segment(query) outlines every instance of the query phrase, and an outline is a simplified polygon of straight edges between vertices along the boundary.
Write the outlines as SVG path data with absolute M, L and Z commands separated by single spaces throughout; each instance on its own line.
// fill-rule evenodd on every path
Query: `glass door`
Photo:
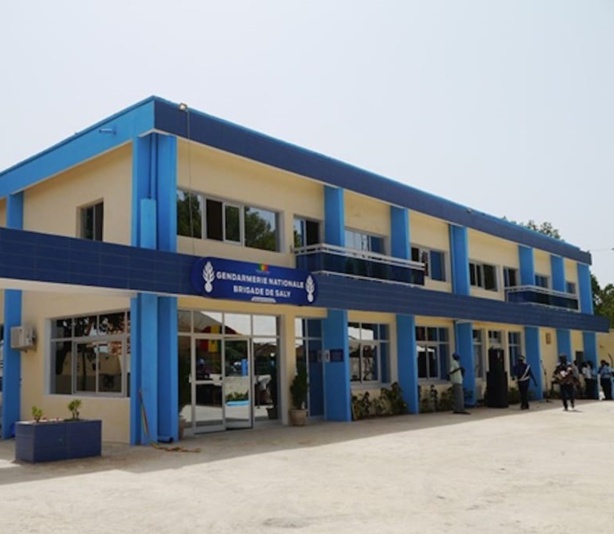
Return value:
M 192 388 L 192 427 L 195 433 L 224 430 L 223 380 L 224 382 L 223 366 L 222 339 L 197 338 L 193 340 L 191 384 Z
M 225 338 L 223 343 L 224 367 L 223 387 L 225 428 L 229 429 L 238 428 L 251 428 L 253 424 L 252 395 L 253 390 L 251 372 L 251 341 L 247 338 Z

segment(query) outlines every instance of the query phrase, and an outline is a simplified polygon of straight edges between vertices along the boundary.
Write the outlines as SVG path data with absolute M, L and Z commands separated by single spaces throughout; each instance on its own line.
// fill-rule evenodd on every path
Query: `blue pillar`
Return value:
M 534 376 L 537 382 L 537 387 L 531 381 L 530 388 L 534 399 L 539 400 L 543 398 L 544 385 L 543 376 L 543 371 L 541 363 L 541 351 L 539 335 L 539 328 L 526 326 L 524 329 L 526 349 L 526 354 L 527 362 L 531 367 Z
M 550 258 L 551 263 L 552 285 L 553 290 L 562 292 L 566 291 L 566 282 L 564 265 L 564 261 L 561 256 L 551 255 Z
M 309 320 L 304 319 L 302 324 L 306 325 L 309 339 L 306 342 L 306 358 L 309 368 L 309 395 L 308 404 L 310 416 L 324 416 L 324 392 L 323 363 L 321 358 L 317 356 L 321 355 L 322 347 L 322 333 L 321 322 L 319 319 Z
M 10 348 L 10 332 L 12 327 L 21 326 L 22 304 L 22 292 L 18 290 L 4 290 L 4 343 L 3 354 L 4 360 L 2 402 L 2 438 L 6 439 L 14 436 L 14 425 L 21 417 L 20 397 L 21 393 L 21 352 Z M 23 192 L 10 195 L 7 199 L 7 228 L 23 229 Z
M 156 441 L 176 440 L 178 436 L 178 362 L 177 339 L 177 299 L 173 297 L 163 297 L 141 294 L 131 304 L 132 329 L 131 380 L 131 409 L 130 423 L 132 444 L 147 443 L 142 418 L 146 415 L 149 428 L 149 439 Z M 176 247 L 177 141 L 175 137 L 158 134 L 151 134 L 134 140 L 133 157 L 132 245 L 148 248 L 175 252 Z
M 336 188 L 328 186 L 324 186 L 325 216 L 324 226 L 325 236 L 325 242 L 332 245 L 341 246 L 345 246 L 344 199 L 344 194 L 343 189 Z
M 598 357 L 597 344 L 596 333 L 592 332 L 583 332 L 583 343 L 584 357 L 585 361 L 590 361 L 593 365 L 593 369 L 598 369 Z M 595 388 L 594 394 L 595 392 L 594 398 L 598 400 L 598 394 L 599 388 Z
M 415 414 L 419 413 L 418 379 L 415 328 L 415 319 L 413 316 L 401 315 L 396 315 L 397 343 L 398 381 L 403 393 L 403 399 L 407 404 L 409 412 Z
M 465 370 L 463 381 L 463 387 L 465 391 L 465 403 L 470 406 L 475 406 L 476 402 L 475 381 L 475 367 L 473 347 L 473 342 L 472 323 L 468 322 L 455 322 L 455 329 L 456 352 L 460 354 L 460 364 Z M 448 361 L 448 366 L 451 364 Z
M 351 392 L 350 383 L 348 333 L 347 311 L 341 310 L 328 310 L 328 315 L 322 322 L 323 349 L 331 351 L 342 351 L 331 355 L 331 361 L 325 363 L 324 378 L 324 392 L 325 403 L 324 416 L 327 421 L 351 421 Z M 334 354 L 340 354 L 339 362 Z
M 394 206 L 390 206 L 391 226 L 391 256 L 399 258 L 406 259 L 410 259 L 410 245 L 409 222 L 409 213 L 407 209 Z
M 557 329 L 556 331 L 557 347 L 558 355 L 565 354 L 570 362 L 574 361 L 574 356 L 571 351 L 571 335 L 569 330 L 565 329 Z
M 593 301 L 591 277 L 590 273 L 589 266 L 585 264 L 577 263 L 578 285 L 579 295 L 580 313 L 593 314 Z
M 450 242 L 453 292 L 457 294 L 466 295 L 470 295 L 469 261 L 468 252 L 468 237 L 467 228 L 450 225 Z
M 518 250 L 519 254 L 520 274 L 520 285 L 535 285 L 535 270 L 534 253 L 533 248 L 519 245 Z

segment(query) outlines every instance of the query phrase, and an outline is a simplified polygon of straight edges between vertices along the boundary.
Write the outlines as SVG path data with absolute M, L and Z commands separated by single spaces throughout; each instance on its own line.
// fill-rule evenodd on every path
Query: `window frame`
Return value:
M 390 326 L 385 323 L 373 323 L 362 321 L 348 321 L 348 354 L 350 373 L 350 381 L 351 385 L 372 385 L 389 383 L 390 379 L 389 373 L 390 369 Z M 364 349 L 368 346 L 375 346 L 376 355 L 373 359 L 377 375 L 375 379 L 366 379 L 364 370 L 367 366 L 364 361 L 366 358 Z M 362 332 L 368 330 L 374 331 L 374 339 L 367 339 L 362 337 Z M 356 379 L 352 374 L 353 360 L 358 360 L 358 374 Z M 359 334 L 359 338 L 351 338 L 349 332 L 351 328 L 356 329 Z M 350 343 L 357 343 L 357 356 L 354 356 Z
M 344 246 L 348 249 L 359 252 L 365 252 L 377 254 L 386 255 L 386 240 L 384 236 L 373 234 L 360 230 L 348 227 L 344 227 Z M 348 244 L 348 233 L 355 237 L 360 238 L 361 244 L 360 248 Z M 380 246 L 380 250 L 375 250 L 374 243 L 377 242 Z M 366 249 L 364 246 L 366 243 Z
M 445 282 L 448 280 L 447 271 L 447 256 L 445 251 L 421 246 L 422 245 L 410 245 L 410 259 L 424 264 L 424 272 L 425 276 L 434 281 Z M 433 277 L 433 270 L 431 266 L 436 264 L 437 262 L 433 261 L 433 256 L 434 254 L 439 256 L 439 263 L 441 267 L 441 277 Z
M 79 206 L 78 210 L 79 218 L 79 237 L 83 239 L 100 242 L 104 240 L 104 199 L 100 199 L 85 205 Z M 91 232 L 91 237 L 87 236 L 90 232 L 88 228 L 88 214 L 91 210 L 91 221 L 92 225 Z M 98 208 L 100 212 L 98 215 Z
M 48 390 L 50 395 L 61 395 L 124 398 L 130 398 L 129 386 L 130 338 L 131 334 L 129 309 L 124 309 L 58 317 L 48 319 L 50 326 L 49 348 L 50 352 Z M 120 377 L 120 386 L 119 391 L 103 391 L 100 386 L 101 354 L 99 347 L 121 342 Z M 94 372 L 94 390 L 80 389 L 78 382 L 80 378 L 77 346 L 87 344 L 97 347 L 94 363 L 90 358 L 89 362 Z M 56 358 L 58 353 L 56 347 L 62 344 L 70 344 L 70 351 L 64 356 L 70 358 L 69 366 L 70 370 L 70 389 L 68 393 L 64 391 L 58 392 L 57 377 L 64 373 L 57 373 Z M 101 317 L 123 314 L 124 332 L 100 332 L 102 322 Z M 96 332 L 91 335 L 83 335 L 75 330 L 79 318 L 96 318 L 95 328 Z M 56 324 L 61 321 L 70 321 L 70 335 L 56 335 Z M 67 363 L 62 363 L 64 368 Z
M 498 268 L 496 265 L 474 261 L 469 261 L 469 270 L 470 286 L 479 288 L 488 291 L 499 292 L 499 279 Z M 490 274 L 485 271 L 491 270 Z M 493 284 L 488 283 L 489 279 Z
M 550 276 L 537 273 L 535 273 L 534 278 L 534 282 L 536 287 L 540 287 L 546 289 L 550 289 Z
M 420 325 L 415 327 L 416 347 L 416 359 L 418 380 L 422 382 L 441 381 L 445 380 L 448 373 L 451 353 L 451 340 L 450 331 L 449 327 Z M 430 350 L 435 350 L 435 360 L 437 364 L 437 373 L 432 373 L 430 366 L 430 359 L 427 357 Z M 421 353 L 425 354 L 425 362 L 426 376 L 422 376 L 420 371 L 421 367 L 420 363 Z M 420 345 L 426 350 L 420 351 Z M 435 339 L 429 339 L 430 336 Z M 445 339 L 440 338 L 445 337 Z
M 503 267 L 503 284 L 505 289 L 520 286 L 519 279 L 519 269 L 514 267 Z M 514 283 L 510 283 L 512 277 L 509 275 L 513 274 Z

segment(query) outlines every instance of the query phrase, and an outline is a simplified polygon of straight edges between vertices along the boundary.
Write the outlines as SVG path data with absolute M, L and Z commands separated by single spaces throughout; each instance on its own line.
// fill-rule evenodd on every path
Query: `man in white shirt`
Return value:
M 458 414 L 468 414 L 469 412 L 465 411 L 464 404 L 463 378 L 464 370 L 460 365 L 460 355 L 455 352 L 452 356 L 452 361 L 450 366 L 449 375 L 453 390 L 453 413 Z

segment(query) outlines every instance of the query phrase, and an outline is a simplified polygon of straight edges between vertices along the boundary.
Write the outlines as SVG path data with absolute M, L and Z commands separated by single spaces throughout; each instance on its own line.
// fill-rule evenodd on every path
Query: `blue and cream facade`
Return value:
M 491 351 L 503 353 L 508 373 L 516 354 L 525 353 L 539 381 L 533 395 L 542 396 L 559 353 L 597 362 L 597 333 L 607 331 L 607 321 L 593 315 L 589 255 L 576 247 L 329 158 L 158 98 L 146 99 L 0 174 L 0 322 L 3 326 L 2 437 L 10 437 L 14 422 L 28 417 L 34 404 L 50 416 L 63 416 L 70 398 L 82 398 L 84 416 L 103 419 L 103 439 L 136 444 L 177 439 L 181 413 L 192 433 L 288 422 L 289 385 L 299 365 L 308 368 L 310 417 L 333 421 L 351 421 L 351 395 L 399 383 L 411 413 L 419 413 L 420 395 L 432 386 L 444 388 L 451 353 L 460 352 L 469 404 L 483 398 Z M 34 330 L 36 343 L 18 348 L 11 336 L 20 325 Z M 185 375 L 190 386 L 182 391 Z

